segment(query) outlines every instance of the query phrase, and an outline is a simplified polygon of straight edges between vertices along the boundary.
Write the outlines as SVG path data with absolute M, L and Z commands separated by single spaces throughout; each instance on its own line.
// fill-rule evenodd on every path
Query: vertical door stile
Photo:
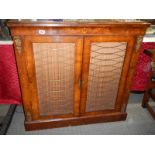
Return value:
M 31 103 L 29 103 L 31 107 L 31 111 L 33 120 L 38 119 L 39 119 L 39 112 L 38 105 L 34 103 L 38 103 L 37 87 L 36 82 L 36 78 L 35 67 L 34 56 L 32 44 L 30 37 L 25 37 L 26 40 L 24 40 L 25 55 L 25 59 L 26 73 L 28 79 L 29 85 L 30 90 L 29 88 L 30 93 L 29 91 L 30 96 L 29 97 L 29 102 Z
M 75 74 L 74 87 L 74 114 L 75 116 L 79 116 L 80 109 L 80 105 L 81 91 L 81 75 L 82 65 L 82 61 L 83 45 L 83 38 L 81 37 L 80 36 L 76 43 L 75 56 L 75 70 L 74 68 L 75 73 L 73 74 Z
M 83 56 L 82 71 L 81 87 L 81 100 L 80 113 L 81 115 L 85 114 L 86 104 L 87 98 L 87 94 L 88 78 L 89 67 L 90 59 L 90 42 L 87 38 L 87 41 L 85 36 L 84 41 Z

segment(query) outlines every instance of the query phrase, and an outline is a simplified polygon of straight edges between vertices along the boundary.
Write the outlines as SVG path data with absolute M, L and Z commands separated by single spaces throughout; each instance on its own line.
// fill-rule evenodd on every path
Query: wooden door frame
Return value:
M 26 72 L 25 75 L 27 77 L 28 81 L 25 83 L 29 89 L 24 91 L 23 93 L 28 95 L 25 96 L 29 97 L 29 103 L 24 103 L 26 102 L 22 103 L 27 105 L 26 106 L 29 110 L 31 114 L 32 120 L 59 118 L 70 117 L 79 116 L 80 98 L 80 87 L 79 82 L 81 78 L 81 69 L 82 61 L 83 41 L 83 37 L 77 36 L 79 37 L 73 36 L 25 36 L 23 40 L 23 52 L 25 60 L 25 64 L 24 62 Z M 54 116 L 55 115 L 47 116 L 40 116 L 39 111 L 39 105 L 37 89 L 36 75 L 35 66 L 34 56 L 32 44 L 34 43 L 75 43 L 75 63 L 74 76 L 75 74 L 74 81 L 74 105 L 73 114 L 65 114 Z
M 81 115 L 90 114 L 97 114 L 113 112 L 120 112 L 121 110 L 124 94 L 125 92 L 126 94 L 125 87 L 125 86 L 127 82 L 127 76 L 129 71 L 132 54 L 135 41 L 135 38 L 132 36 L 106 36 L 102 35 L 104 36 L 88 36 L 84 37 L 84 48 L 83 55 L 82 74 L 82 83 L 81 98 L 80 113 Z M 118 90 L 115 104 L 115 108 L 110 110 L 104 110 L 92 112 L 86 112 L 87 91 L 88 89 L 88 81 L 89 69 L 90 59 L 91 43 L 93 43 L 94 42 L 127 42 L 126 52 L 124 58 L 123 67 L 122 65 L 122 70 L 119 82 Z

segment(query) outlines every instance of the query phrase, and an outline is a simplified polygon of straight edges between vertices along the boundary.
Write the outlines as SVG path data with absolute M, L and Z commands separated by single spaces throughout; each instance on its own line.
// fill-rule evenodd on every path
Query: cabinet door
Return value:
M 26 109 L 31 109 L 32 120 L 51 118 L 71 117 L 79 115 L 80 93 L 80 85 L 79 85 L 81 70 L 82 55 L 83 45 L 83 39 L 80 37 L 75 37 L 45 36 L 25 36 L 23 40 L 24 55 L 25 59 L 25 64 L 27 72 L 28 83 L 27 83 L 29 91 L 28 89 L 27 94 L 22 94 L 29 98 L 29 103 L 24 103 Z
M 126 81 L 129 68 L 130 61 L 131 59 L 134 41 L 134 38 L 130 37 L 120 36 L 94 36 L 90 37 L 85 37 L 84 42 L 83 64 L 82 69 L 82 85 L 81 102 L 81 106 L 80 108 L 81 114 L 94 114 L 94 112 L 98 113 L 109 112 L 117 112 L 121 111 L 121 108 L 123 100 L 123 93 L 126 93 L 125 86 L 127 81 Z

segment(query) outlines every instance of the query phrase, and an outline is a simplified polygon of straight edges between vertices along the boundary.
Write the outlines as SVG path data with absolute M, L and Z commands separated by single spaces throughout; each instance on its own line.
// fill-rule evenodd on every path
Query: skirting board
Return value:
M 99 123 L 106 122 L 110 122 L 117 121 L 126 120 L 127 114 L 128 113 L 120 113 L 116 112 L 118 113 L 108 114 L 102 114 L 95 116 L 83 116 L 71 118 L 55 119 L 47 120 L 31 121 L 25 121 L 25 128 L 27 131 L 36 130 L 44 129 L 55 128 L 69 126 L 81 125 L 88 124 Z

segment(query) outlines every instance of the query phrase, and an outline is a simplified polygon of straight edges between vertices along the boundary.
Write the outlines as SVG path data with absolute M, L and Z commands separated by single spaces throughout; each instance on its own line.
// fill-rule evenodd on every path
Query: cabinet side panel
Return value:
M 127 43 L 125 42 L 101 42 L 99 43 L 95 42 L 91 44 L 90 64 L 89 66 L 88 87 L 87 99 L 86 108 L 86 112 L 104 110 L 110 109 L 114 109 L 118 90 L 119 86 L 119 83 L 123 65 Z
M 33 43 L 33 47 L 35 63 L 36 72 L 37 86 L 39 102 L 39 108 L 40 114 L 41 116 L 50 115 L 68 114 L 73 113 L 73 109 L 74 103 L 73 105 L 74 89 L 74 75 L 75 53 L 75 43 Z

